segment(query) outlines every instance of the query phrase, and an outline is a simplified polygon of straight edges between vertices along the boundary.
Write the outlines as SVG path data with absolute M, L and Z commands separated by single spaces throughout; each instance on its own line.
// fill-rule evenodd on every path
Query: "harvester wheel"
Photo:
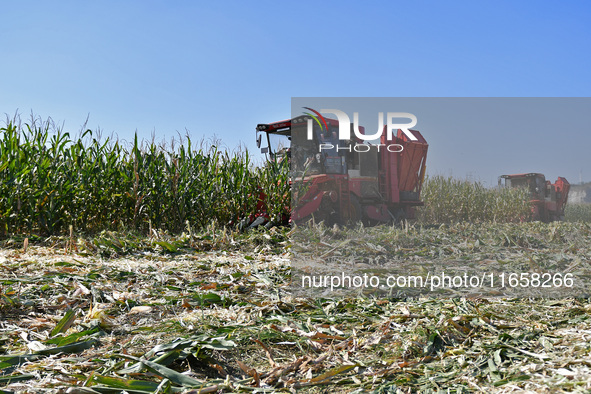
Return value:
M 328 227 L 332 226 L 338 222 L 338 216 L 336 204 L 332 202 L 330 198 L 324 197 L 321 203 L 319 210 L 313 214 L 314 219 L 316 223 L 324 222 L 324 225 Z
M 395 215 L 395 219 L 398 224 L 406 219 L 406 211 L 404 208 L 400 208 L 396 211 Z
M 352 224 L 356 224 L 363 219 L 362 211 L 360 203 L 357 197 L 356 196 L 351 194 L 350 197 L 349 205 L 348 209 L 349 213 L 349 223 Z

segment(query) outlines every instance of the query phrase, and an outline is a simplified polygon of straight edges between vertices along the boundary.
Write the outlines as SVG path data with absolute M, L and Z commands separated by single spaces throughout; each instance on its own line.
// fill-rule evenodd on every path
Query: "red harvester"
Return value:
M 265 135 L 267 145 L 260 150 L 269 155 L 271 160 L 275 160 L 281 152 L 287 153 L 291 159 L 292 179 L 292 188 L 298 188 L 292 192 L 292 220 L 296 222 L 306 221 L 313 217 L 317 221 L 324 221 L 328 224 L 362 221 L 368 225 L 414 218 L 414 207 L 423 205 L 420 194 L 425 174 L 428 145 L 421 133 L 415 130 L 410 130 L 417 140 L 412 140 L 401 130 L 388 142 L 385 127 L 379 143 L 370 144 L 359 139 L 341 140 L 337 138 L 339 125 L 337 120 L 326 118 L 328 131 L 314 123 L 312 140 L 307 139 L 307 115 L 296 118 L 257 126 L 257 144 L 259 148 Z M 279 136 L 288 140 L 281 149 L 273 148 L 273 140 Z
M 568 197 L 570 186 L 569 182 L 563 177 L 559 177 L 554 184 L 546 180 L 544 175 L 539 173 L 526 173 L 524 174 L 503 175 L 499 177 L 499 186 L 504 187 L 525 187 L 529 189 L 530 193 L 530 201 L 532 205 L 533 220 L 539 220 L 545 222 L 549 222 L 564 219 L 564 212 Z

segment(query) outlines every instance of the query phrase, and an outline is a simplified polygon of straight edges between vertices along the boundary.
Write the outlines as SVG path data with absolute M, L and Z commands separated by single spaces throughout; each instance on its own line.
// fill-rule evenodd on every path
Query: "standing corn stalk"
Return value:
M 189 138 L 176 147 L 159 146 L 154 142 L 139 142 L 136 134 L 132 147 L 127 148 L 118 141 L 107 138 L 101 143 L 89 129 L 74 139 L 50 121 L 42 122 L 37 118 L 22 126 L 15 120 L 7 120 L 0 132 L 0 235 L 18 233 L 66 234 L 70 225 L 78 232 L 95 232 L 107 229 L 147 232 L 150 227 L 176 232 L 183 231 L 188 223 L 195 228 L 202 228 L 212 223 L 223 226 L 232 221 L 256 213 L 258 191 L 263 191 L 272 220 L 277 220 L 289 205 L 288 163 L 273 163 L 264 167 L 255 167 L 247 150 L 241 150 L 231 153 L 214 145 L 195 148 Z

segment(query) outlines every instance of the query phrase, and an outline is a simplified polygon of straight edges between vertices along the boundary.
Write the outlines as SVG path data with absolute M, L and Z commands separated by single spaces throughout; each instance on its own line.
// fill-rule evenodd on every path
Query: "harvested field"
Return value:
M 2 392 L 138 393 L 153 392 L 370 392 L 433 392 L 448 389 L 452 392 L 509 392 L 528 390 L 536 392 L 591 391 L 591 305 L 588 299 L 534 299 L 456 298 L 450 299 L 294 298 L 285 291 L 289 280 L 289 242 L 285 230 L 261 230 L 244 234 L 212 229 L 198 234 L 173 237 L 157 233 L 150 238 L 104 232 L 92 239 L 50 238 L 33 242 L 23 251 L 23 239 L 7 239 L 0 253 L 1 278 L 0 283 L 0 363 Z M 451 226 L 432 231 L 432 239 L 439 239 L 439 247 L 451 246 L 457 236 L 470 237 L 464 226 Z M 587 262 L 591 252 L 590 238 L 578 237 L 578 255 Z M 569 239 L 557 240 L 536 247 L 546 251 L 569 247 Z M 513 253 L 521 246 L 508 244 L 505 251 Z M 581 233 L 589 232 L 589 225 L 579 224 Z M 407 253 L 411 253 L 411 235 L 407 235 Z

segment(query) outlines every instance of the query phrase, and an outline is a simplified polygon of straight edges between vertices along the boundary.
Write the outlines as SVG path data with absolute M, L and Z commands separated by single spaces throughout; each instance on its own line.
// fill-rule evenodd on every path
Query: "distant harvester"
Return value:
M 559 220 L 564 220 L 564 212 L 567 201 L 570 188 L 569 182 L 564 177 L 559 177 L 554 184 L 546 180 L 544 175 L 539 173 L 526 173 L 522 174 L 503 175 L 499 177 L 499 186 L 504 187 L 525 187 L 529 189 L 530 193 L 530 201 L 532 205 L 532 219 L 547 222 Z

